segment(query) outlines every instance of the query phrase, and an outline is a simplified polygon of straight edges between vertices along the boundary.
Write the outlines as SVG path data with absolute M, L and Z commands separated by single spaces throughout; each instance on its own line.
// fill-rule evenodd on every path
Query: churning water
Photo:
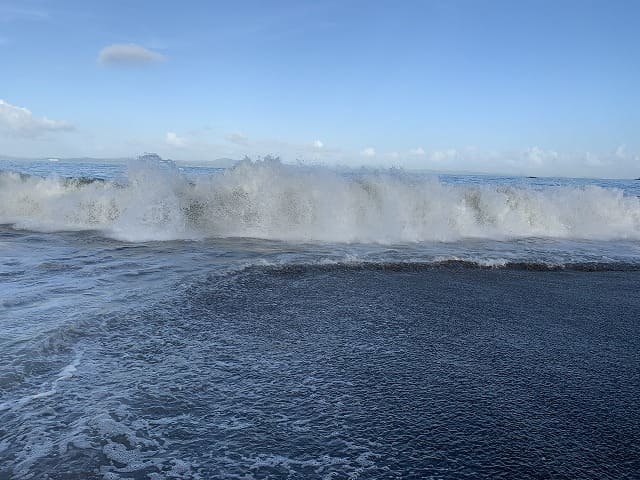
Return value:
M 0 478 L 32 479 L 289 478 L 631 478 L 640 470 L 640 407 L 640 343 L 640 189 L 634 182 L 449 176 L 436 177 L 399 171 L 337 171 L 320 167 L 289 166 L 270 161 L 242 163 L 226 172 L 146 162 L 123 166 L 64 163 L 4 164 L 0 183 Z

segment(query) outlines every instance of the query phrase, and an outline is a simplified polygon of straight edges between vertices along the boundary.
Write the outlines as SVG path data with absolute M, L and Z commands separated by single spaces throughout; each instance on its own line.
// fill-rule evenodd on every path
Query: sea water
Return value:
M 439 175 L 393 170 L 349 170 L 266 161 L 241 163 L 227 171 L 144 160 L 122 164 L 66 162 L 2 162 L 0 176 L 0 478 L 102 479 L 135 478 L 633 478 L 640 469 L 640 355 L 640 299 L 640 181 Z

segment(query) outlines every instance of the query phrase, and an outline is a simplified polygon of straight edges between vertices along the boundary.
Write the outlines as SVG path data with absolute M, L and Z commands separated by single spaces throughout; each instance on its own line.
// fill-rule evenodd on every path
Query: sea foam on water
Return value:
M 112 238 L 129 241 L 246 237 L 278 240 L 320 242 L 403 243 L 430 241 L 448 242 L 468 238 L 481 238 L 502 240 L 534 237 L 546 238 L 610 240 L 640 238 L 640 199 L 617 189 L 594 186 L 552 186 L 542 187 L 495 185 L 446 184 L 435 178 L 394 171 L 343 173 L 327 168 L 285 165 L 277 161 L 267 160 L 255 162 L 245 161 L 221 173 L 188 178 L 172 165 L 143 162 L 131 164 L 123 182 L 81 178 L 43 177 L 0 171 L 0 224 L 13 224 L 16 228 L 40 231 L 97 230 Z

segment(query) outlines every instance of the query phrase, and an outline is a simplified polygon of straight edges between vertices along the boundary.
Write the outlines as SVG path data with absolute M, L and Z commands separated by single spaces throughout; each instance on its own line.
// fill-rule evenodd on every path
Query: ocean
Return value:
M 640 181 L 441 175 L 394 170 L 352 170 L 266 161 L 242 162 L 230 170 L 185 166 L 145 158 L 125 164 L 0 161 L 0 479 L 497 479 L 640 479 Z

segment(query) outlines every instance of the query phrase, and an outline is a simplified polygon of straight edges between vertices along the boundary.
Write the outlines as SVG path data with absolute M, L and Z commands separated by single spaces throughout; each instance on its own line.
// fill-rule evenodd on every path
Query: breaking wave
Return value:
M 539 188 L 487 185 L 482 186 L 445 184 L 434 178 L 419 177 L 392 171 L 356 174 L 342 174 L 327 168 L 304 168 L 267 160 L 256 162 L 247 161 L 216 175 L 187 178 L 176 167 L 142 162 L 131 166 L 123 182 L 86 178 L 37 177 L 13 172 L 0 172 L 0 224 L 10 224 L 16 228 L 40 231 L 97 230 L 113 238 L 129 241 L 246 237 L 289 241 L 398 243 L 430 241 L 454 241 L 466 238 L 508 239 L 533 237 L 575 239 L 640 239 L 640 198 L 623 194 L 623 190 L 589 186 L 562 186 Z
M 327 272 L 377 271 L 384 272 L 418 272 L 438 270 L 458 271 L 463 270 L 498 270 L 548 272 L 636 272 L 640 271 L 640 264 L 631 262 L 573 262 L 561 263 L 538 261 L 492 261 L 452 259 L 446 260 L 439 260 L 435 259 L 431 261 L 380 261 L 321 263 L 299 263 L 276 265 L 251 265 L 242 271 L 249 271 L 262 270 L 272 274 L 293 275 L 300 275 L 308 273 Z

